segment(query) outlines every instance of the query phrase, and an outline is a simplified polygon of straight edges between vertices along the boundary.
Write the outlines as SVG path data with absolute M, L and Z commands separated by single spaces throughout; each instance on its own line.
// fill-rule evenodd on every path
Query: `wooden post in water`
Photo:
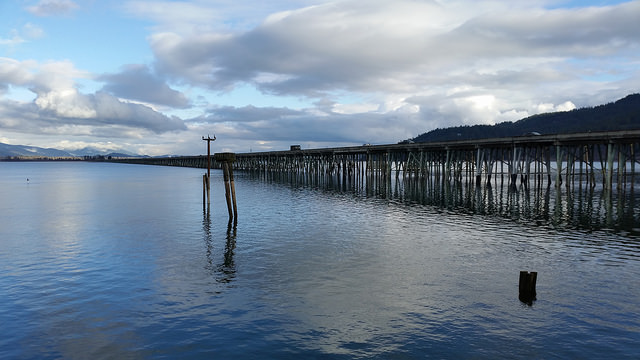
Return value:
M 546 171 L 547 175 L 547 187 L 550 187 L 551 183 L 551 170 L 550 166 L 551 160 L 551 151 L 550 149 L 546 149 L 544 162 L 545 162 Z
M 233 171 L 233 165 L 231 161 L 227 163 L 230 181 L 230 187 L 231 191 L 233 208 L 234 218 L 234 223 L 237 223 L 237 218 L 238 214 L 237 209 L 236 196 Z
M 229 172 L 229 164 L 225 161 L 226 162 L 222 162 L 223 176 L 224 177 L 225 193 L 226 203 L 228 208 L 229 218 L 230 220 L 233 216 L 233 214 L 231 202 L 230 187 Z
M 560 145 L 557 145 L 556 148 L 556 187 L 559 189 L 562 183 L 562 161 L 563 153 L 562 149 Z
M 210 202 L 210 174 L 211 164 L 210 145 L 211 141 L 215 141 L 216 140 L 215 133 L 213 138 L 212 138 L 208 135 L 206 139 L 203 135 L 202 140 L 207 141 L 207 173 L 204 180 L 205 184 L 202 185 L 206 187 L 206 197 L 208 202 Z M 204 188 L 203 190 L 203 202 L 204 200 Z
M 614 147 L 613 143 L 609 142 L 607 145 L 607 159 L 605 184 L 605 189 L 609 191 L 610 192 L 613 188 L 612 184 L 613 178 L 613 169 L 614 155 L 615 155 L 614 151 Z
M 497 182 L 497 178 L 495 174 L 498 171 L 494 169 L 496 161 L 494 157 L 496 156 L 494 150 L 486 150 L 490 152 L 485 156 L 485 160 L 484 163 L 486 168 L 487 174 L 487 184 L 486 182 L 487 187 L 491 187 L 491 181 L 492 171 L 494 174 L 496 184 Z M 488 160 L 487 162 L 487 158 L 488 156 Z
M 484 152 L 480 147 L 477 148 L 476 167 L 476 187 L 480 187 L 481 186 L 482 178 L 482 168 Z
M 534 300 L 536 300 L 536 288 L 537 272 L 533 272 L 521 271 L 519 279 L 519 300 L 530 305 L 531 305 Z
M 209 194 L 207 174 L 203 174 L 203 204 L 204 204 L 209 196 Z
M 228 211 L 229 217 L 229 221 L 234 220 L 234 222 L 237 222 L 237 207 L 236 200 L 234 179 L 233 174 L 233 166 L 232 164 L 235 160 L 235 153 L 215 153 L 214 156 L 215 160 L 221 163 L 222 167 L 225 186 L 225 195 Z
M 634 186 L 635 172 L 635 166 L 636 158 L 634 150 L 635 152 L 635 146 L 636 145 L 632 144 L 630 146 L 630 153 L 631 163 L 630 161 L 631 169 L 631 179 L 630 185 L 631 183 L 631 188 L 632 190 Z

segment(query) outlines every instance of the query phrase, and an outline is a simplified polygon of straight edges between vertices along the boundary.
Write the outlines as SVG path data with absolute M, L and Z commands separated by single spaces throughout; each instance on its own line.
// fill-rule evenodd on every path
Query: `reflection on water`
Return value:
M 509 189 L 496 181 L 490 189 L 433 178 L 427 181 L 375 178 L 354 180 L 239 173 L 237 177 L 239 220 L 229 224 L 221 172 L 212 172 L 212 205 L 202 205 L 202 169 L 95 163 L 0 163 L 0 359 L 158 358 L 289 359 L 324 358 L 338 359 L 503 358 L 635 358 L 640 351 L 639 287 L 635 286 L 640 275 L 640 244 L 637 234 L 638 201 L 629 185 L 622 197 L 616 192 L 609 198 L 596 189 Z M 536 301 L 531 308 L 519 302 L 518 274 L 524 270 L 538 272 Z
M 504 181 L 498 181 L 492 186 L 476 186 L 473 181 L 455 180 L 445 180 L 440 177 L 413 178 L 370 176 L 355 179 L 347 177 L 333 176 L 311 177 L 303 174 L 252 172 L 250 177 L 262 180 L 286 183 L 296 187 L 312 187 L 330 191 L 349 192 L 359 196 L 375 197 L 437 207 L 445 209 L 474 214 L 496 216 L 512 219 L 519 222 L 551 227 L 592 231 L 601 230 L 613 231 L 626 236 L 640 237 L 640 207 L 633 177 L 631 182 L 610 192 L 605 190 L 601 184 L 593 187 L 579 183 L 572 186 L 541 186 L 509 185 Z
M 224 252 L 223 261 L 220 262 L 214 259 L 216 252 L 213 243 L 211 211 L 210 204 L 203 206 L 203 218 L 202 222 L 203 226 L 204 241 L 206 245 L 206 255 L 208 263 L 206 268 L 215 278 L 218 283 L 228 283 L 232 282 L 236 275 L 236 270 L 234 260 L 234 253 L 236 245 L 237 229 L 237 222 L 229 221 L 226 234 L 226 242 Z

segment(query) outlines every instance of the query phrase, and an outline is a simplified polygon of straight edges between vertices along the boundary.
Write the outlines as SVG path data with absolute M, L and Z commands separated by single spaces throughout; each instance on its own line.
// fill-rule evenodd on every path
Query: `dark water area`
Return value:
M 512 189 L 496 184 L 490 189 L 449 185 L 438 187 L 411 181 L 316 181 L 294 177 L 235 173 L 239 218 L 236 225 L 228 223 L 221 172 L 212 172 L 212 206 L 202 206 L 202 169 L 95 163 L 0 163 L 0 359 L 36 359 L 259 358 L 270 359 L 329 358 L 334 359 L 529 358 L 637 358 L 640 353 L 640 249 L 638 197 L 630 185 L 609 195 L 599 189 Z M 518 300 L 518 277 L 521 270 L 538 271 L 537 298 L 530 306 Z

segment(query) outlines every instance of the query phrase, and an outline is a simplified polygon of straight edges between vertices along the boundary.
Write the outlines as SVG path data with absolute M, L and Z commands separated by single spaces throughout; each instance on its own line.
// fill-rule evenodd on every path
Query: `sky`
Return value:
M 207 154 L 203 136 L 217 136 L 211 152 L 247 152 L 285 150 L 297 143 L 304 149 L 372 144 L 393 144 L 437 128 L 514 121 L 542 112 L 563 111 L 609 103 L 640 90 L 640 1 L 538 0 L 481 1 L 475 0 L 271 0 L 267 1 L 221 0 L 147 1 L 141 0 L 0 0 L 0 143 L 74 150 L 87 147 L 156 156 Z

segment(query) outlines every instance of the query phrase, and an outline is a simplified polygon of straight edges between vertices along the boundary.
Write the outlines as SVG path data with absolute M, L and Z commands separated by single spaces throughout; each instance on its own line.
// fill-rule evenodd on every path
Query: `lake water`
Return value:
M 202 203 L 202 169 L 77 162 L 0 162 L 0 359 L 69 359 L 224 358 L 297 359 L 303 358 L 372 359 L 473 358 L 477 359 L 636 358 L 640 355 L 640 204 L 632 190 L 608 200 L 597 191 L 587 197 L 544 191 L 540 193 L 510 192 L 497 187 L 490 191 L 456 190 L 427 195 L 408 182 L 373 188 L 344 184 L 317 184 L 236 173 L 239 218 L 236 226 L 228 226 L 222 172 L 212 171 L 212 202 L 209 210 Z M 538 271 L 537 300 L 530 306 L 518 301 L 518 279 L 521 270 Z

